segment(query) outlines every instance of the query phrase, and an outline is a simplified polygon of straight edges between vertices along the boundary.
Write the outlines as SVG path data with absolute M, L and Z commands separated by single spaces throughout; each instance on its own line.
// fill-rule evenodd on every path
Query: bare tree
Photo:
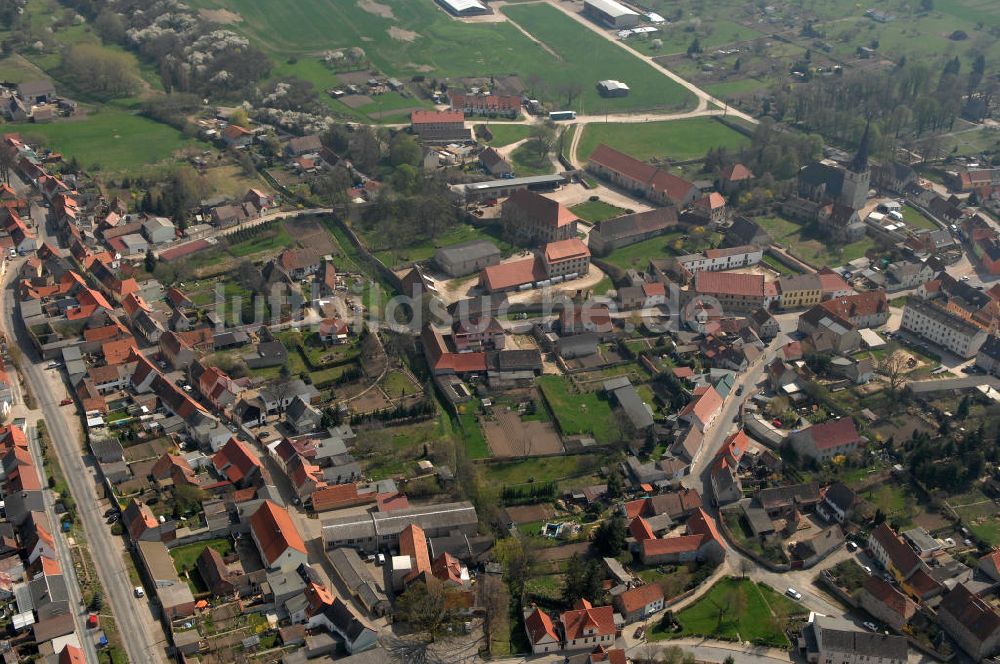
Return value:
M 897 394 L 904 383 L 908 367 L 908 359 L 905 353 L 899 351 L 895 351 L 881 358 L 878 365 L 878 373 L 884 377 L 888 384 L 890 393 L 893 395 Z
M 572 108 L 574 102 L 581 94 L 583 89 L 582 84 L 578 81 L 574 80 L 566 83 L 560 87 L 560 92 L 566 99 L 566 104 L 567 108 Z
M 749 573 L 753 571 L 754 567 L 754 563 L 749 559 L 745 557 L 740 557 L 738 565 L 738 568 L 741 575 L 741 578 L 745 579 Z

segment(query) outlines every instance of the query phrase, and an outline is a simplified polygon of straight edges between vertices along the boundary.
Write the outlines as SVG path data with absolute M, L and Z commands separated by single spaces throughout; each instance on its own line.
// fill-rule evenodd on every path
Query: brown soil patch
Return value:
M 286 229 L 300 246 L 326 254 L 335 252 L 337 247 L 324 227 L 320 222 L 312 219 L 294 219 L 285 222 Z
M 555 516 L 555 510 L 551 505 L 545 504 L 540 504 L 536 505 L 510 506 L 504 509 L 509 519 L 516 524 L 530 523 L 544 521 L 548 520 Z
M 373 389 L 349 403 L 353 413 L 366 413 L 382 409 L 391 405 L 385 398 L 381 391 L 377 389 Z
M 382 4 L 373 0 L 359 0 L 357 4 L 360 9 L 367 12 L 387 19 L 394 20 L 395 18 L 392 8 L 388 5 Z
M 204 8 L 199 10 L 199 15 L 204 19 L 216 23 L 227 25 L 234 24 L 242 22 L 242 17 L 238 14 L 229 10 L 220 8 L 216 9 L 208 9 Z
M 391 38 L 398 41 L 411 42 L 420 36 L 419 33 L 394 26 L 391 26 L 387 32 Z
M 358 108 L 370 104 L 374 101 L 370 96 L 364 95 L 345 95 L 338 100 L 351 108 Z
M 493 419 L 484 421 L 482 425 L 485 437 L 495 458 L 552 454 L 562 452 L 563 448 L 560 438 L 551 423 L 534 421 L 522 421 L 519 414 L 506 408 L 497 408 L 492 411 Z

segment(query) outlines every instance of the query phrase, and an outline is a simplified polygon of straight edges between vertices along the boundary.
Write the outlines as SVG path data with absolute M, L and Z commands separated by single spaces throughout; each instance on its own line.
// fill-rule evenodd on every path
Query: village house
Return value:
M 964 584 L 958 584 L 943 597 L 938 607 L 938 619 L 944 629 L 973 660 L 980 661 L 996 654 L 1000 649 L 1000 613 L 983 599 L 968 590 Z
M 286 509 L 266 499 L 250 518 L 250 535 L 259 552 L 266 567 L 270 570 L 291 571 L 308 562 L 308 555 L 303 541 Z
M 963 359 L 969 359 L 975 356 L 986 341 L 988 334 L 986 330 L 953 313 L 935 305 L 931 302 L 910 297 L 904 308 L 900 328 L 939 346 Z
M 437 143 L 466 142 L 471 141 L 471 131 L 465 127 L 464 113 L 453 111 L 417 110 L 410 113 L 410 128 L 412 133 L 419 136 L 423 142 Z
M 499 264 L 501 257 L 499 249 L 491 242 L 487 240 L 474 240 L 467 242 L 440 248 L 435 252 L 434 261 L 441 270 L 451 277 L 457 277 L 466 276 L 480 271 L 487 267 Z
M 816 460 L 822 462 L 827 461 L 838 455 L 849 455 L 859 450 L 863 442 L 851 417 L 843 418 L 809 426 L 794 432 L 788 436 L 788 441 L 800 456 Z

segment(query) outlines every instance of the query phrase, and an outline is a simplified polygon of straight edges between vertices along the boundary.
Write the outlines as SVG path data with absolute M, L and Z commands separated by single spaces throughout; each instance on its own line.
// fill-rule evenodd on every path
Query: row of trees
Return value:
M 775 87 L 763 111 L 775 118 L 808 128 L 842 144 L 857 144 L 869 117 L 872 121 L 871 134 L 873 150 L 876 154 L 890 154 L 893 147 L 908 138 L 949 130 L 967 103 L 975 101 L 980 117 L 984 116 L 1000 88 L 1000 83 L 985 74 L 987 64 L 983 54 L 972 59 L 968 72 L 963 72 L 961 61 L 956 57 L 935 64 L 924 61 L 909 61 L 904 58 L 893 69 L 885 71 L 852 71 L 839 76 L 815 78 L 806 85 Z

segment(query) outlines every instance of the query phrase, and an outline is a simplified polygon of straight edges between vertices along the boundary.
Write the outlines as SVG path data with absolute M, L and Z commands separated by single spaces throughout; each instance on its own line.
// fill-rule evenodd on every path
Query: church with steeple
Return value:
M 791 216 L 807 222 L 817 222 L 832 240 L 840 242 L 851 242 L 861 239 L 865 233 L 865 226 L 857 213 L 863 208 L 868 196 L 871 174 L 869 161 L 870 135 L 867 124 L 858 149 L 852 160 L 845 164 L 826 159 L 808 164 L 799 171 L 797 178 L 798 197 L 787 202 L 782 210 Z

